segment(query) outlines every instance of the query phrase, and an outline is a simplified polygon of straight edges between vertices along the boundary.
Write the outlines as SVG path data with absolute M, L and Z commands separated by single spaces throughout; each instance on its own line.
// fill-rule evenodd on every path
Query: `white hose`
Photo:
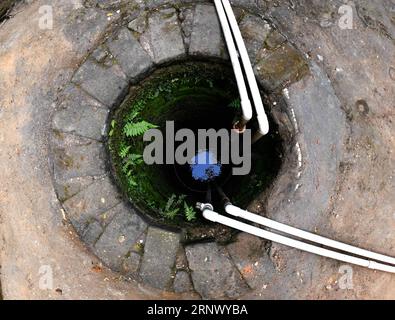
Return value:
M 383 271 L 391 273 L 395 273 L 395 267 L 360 258 L 355 257 L 319 247 L 296 240 L 252 226 L 230 218 L 221 215 L 213 211 L 210 204 L 200 206 L 203 212 L 203 216 L 210 221 L 220 223 L 230 227 L 265 239 L 274 242 L 321 256 L 364 267 L 371 269 Z
M 249 212 L 230 204 L 225 206 L 225 211 L 231 215 L 245 219 L 250 221 L 278 231 L 320 244 L 346 252 L 390 264 L 395 265 L 395 258 L 373 252 L 353 246 L 337 241 L 292 227 L 272 220 Z
M 225 39 L 234 71 L 239 91 L 243 116 L 243 122 L 246 123 L 251 120 L 253 115 L 252 110 L 252 106 L 250 101 L 241 66 L 238 56 L 238 53 L 235 45 L 230 27 L 228 23 L 224 9 L 222 5 L 221 0 L 214 0 L 217 10 L 219 18 L 224 34 Z
M 260 93 L 252 65 L 241 33 L 237 21 L 230 3 L 228 0 L 222 0 L 223 8 L 225 9 L 226 15 L 229 21 L 230 27 L 237 45 L 238 50 L 243 64 L 247 79 L 251 92 L 254 104 L 256 110 L 259 127 L 259 132 L 262 136 L 267 134 L 269 131 L 269 124 Z M 215 0 L 216 5 L 221 1 Z M 233 44 L 233 38 L 232 41 Z

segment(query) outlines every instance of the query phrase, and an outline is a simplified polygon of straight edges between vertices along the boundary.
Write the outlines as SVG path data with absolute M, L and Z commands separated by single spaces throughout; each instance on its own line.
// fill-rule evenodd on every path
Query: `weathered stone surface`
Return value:
M 193 29 L 190 42 L 189 53 L 190 55 L 205 56 L 209 56 L 227 59 L 228 55 L 222 31 L 216 11 L 215 7 L 211 5 L 197 5 L 195 11 Z
M 55 180 L 60 181 L 65 181 L 72 178 L 91 176 L 99 176 L 106 173 L 105 152 L 103 144 L 97 141 L 69 134 L 56 132 L 52 138 L 52 148 Z
M 262 0 L 232 0 L 231 3 L 233 7 L 240 7 L 246 10 L 248 10 L 254 12 L 264 12 L 267 6 L 267 2 L 269 2 L 270 1 Z M 277 3 L 272 4 L 277 6 Z
M 118 64 L 113 55 L 105 44 L 102 44 L 102 45 L 95 49 L 92 53 L 90 57 L 100 65 L 101 65 L 107 68 L 111 68 L 111 67 L 115 66 L 115 68 L 119 69 L 119 68 Z
M 0 132 L 2 165 L 1 176 L 2 238 L 2 268 L 1 277 L 2 293 L 5 299 L 52 299 L 60 296 L 51 290 L 39 290 L 35 276 L 43 261 L 50 261 L 55 266 L 62 266 L 62 270 L 54 269 L 56 281 L 63 291 L 62 299 L 144 299 L 137 285 L 132 282 L 125 284 L 115 280 L 105 281 L 106 273 L 85 272 L 92 258 L 80 246 L 70 245 L 70 238 L 59 230 L 51 203 L 52 197 L 46 157 L 46 128 L 59 85 L 65 84 L 71 67 L 82 58 L 75 50 L 79 44 L 63 35 L 64 25 L 73 28 L 84 21 L 74 22 L 72 13 L 80 1 L 57 1 L 54 29 L 47 32 L 37 32 L 37 20 L 30 17 L 35 14 L 40 3 L 33 0 L 0 28 L 2 43 L 2 60 L 23 55 L 23 63 L 15 62 L 16 68 L 1 68 L 2 89 L 0 115 L 1 119 Z M 352 108 L 357 115 L 356 101 L 366 98 L 369 108 L 368 115 L 364 112 L 348 123 L 351 133 L 351 143 L 347 145 L 347 157 L 333 156 L 334 161 L 349 161 L 353 163 L 342 163 L 341 169 L 346 168 L 346 173 L 327 177 L 337 179 L 342 187 L 336 192 L 340 200 L 331 199 L 331 210 L 320 209 L 316 211 L 313 204 L 299 215 L 290 209 L 280 218 L 285 222 L 313 229 L 318 220 L 319 233 L 371 249 L 391 253 L 394 247 L 393 226 L 393 200 L 394 180 L 387 174 L 394 171 L 393 150 L 394 124 L 389 116 L 393 113 L 394 78 L 389 61 L 393 61 L 394 42 L 372 27 L 364 27 L 361 19 L 355 19 L 355 30 L 341 30 L 337 27 L 321 29 L 319 22 L 323 7 L 330 3 L 334 8 L 333 17 L 337 18 L 339 1 L 291 1 L 267 1 L 271 9 L 260 13 L 270 15 L 276 25 L 314 60 L 319 53 L 324 58 L 325 66 L 321 66 L 332 82 L 342 106 Z M 395 279 L 387 274 L 359 268 L 354 269 L 354 290 L 327 290 L 326 285 L 343 277 L 336 262 L 304 254 L 296 250 L 284 249 L 289 272 L 281 274 L 271 283 L 272 298 L 342 299 L 347 298 L 382 299 L 395 297 Z M 377 27 L 390 20 L 392 13 L 383 7 L 387 2 L 363 0 L 363 3 L 381 11 L 383 18 L 371 16 L 369 11 L 363 15 Z M 303 132 L 324 128 L 329 130 L 331 125 L 303 128 L 299 113 L 295 111 Z M 316 191 L 321 192 L 323 180 L 315 179 Z M 256 0 L 236 0 L 237 4 L 256 3 Z M 164 298 L 151 291 L 149 298 Z M 304 19 L 309 11 L 315 19 Z M 311 268 L 316 271 L 317 276 L 311 277 Z M 303 92 L 305 83 L 296 89 Z M 316 110 L 308 107 L 306 114 Z M 35 43 L 28 49 L 25 43 Z M 21 74 L 23 79 L 14 84 Z M 311 159 L 308 154 L 305 164 Z M 323 232 L 324 225 L 329 229 Z
M 175 277 L 173 286 L 176 293 L 183 293 L 193 291 L 193 285 L 192 285 L 189 273 L 185 271 L 178 271 Z
M 177 270 L 188 270 L 188 261 L 186 256 L 185 249 L 182 247 L 181 246 L 177 254 L 176 258 L 176 262 L 175 266 Z
M 148 231 L 143 259 L 140 272 L 141 278 L 148 284 L 155 288 L 164 289 L 169 287 L 171 280 L 177 252 L 180 245 L 180 238 L 179 234 L 170 232 L 156 228 L 150 227 Z
M 154 9 L 166 4 L 169 5 L 177 6 L 178 7 L 183 6 L 181 5 L 192 4 L 201 1 L 206 1 L 204 0 L 159 0 L 144 0 L 144 1 L 146 8 L 150 9 Z
M 96 242 L 99 238 L 103 231 L 103 227 L 102 226 L 98 221 L 94 220 L 93 219 L 86 227 L 83 231 L 81 237 L 82 241 L 90 247 L 92 247 Z
M 86 54 L 98 38 L 105 30 L 110 21 L 106 17 L 105 13 L 97 9 L 89 8 L 87 9 L 82 7 L 74 11 L 68 16 L 69 23 L 64 26 L 63 32 L 65 36 L 73 46 L 73 51 L 82 54 Z
M 148 27 L 145 33 L 141 36 L 140 41 L 144 49 L 150 54 L 154 61 L 154 62 L 160 64 L 172 60 L 181 58 L 186 55 L 180 24 L 178 20 L 176 9 L 162 9 L 152 14 L 148 20 Z
M 292 179 L 295 185 L 294 192 L 284 192 L 289 186 L 279 183 L 274 185 L 273 192 L 268 202 L 268 213 L 272 214 L 274 207 L 277 213 L 276 220 L 286 217 L 286 221 L 292 225 L 312 231 L 322 223 L 319 219 L 323 217 L 316 212 L 324 212 L 330 206 L 331 198 L 334 192 L 336 183 L 336 175 L 343 150 L 343 142 L 346 135 L 346 124 L 345 115 L 341 108 L 340 103 L 326 75 L 316 64 L 311 64 L 311 70 L 312 74 L 301 81 L 292 85 L 287 89 L 286 100 L 294 115 L 294 125 L 299 133 L 297 145 L 294 150 L 297 155 L 295 161 L 299 175 L 295 177 L 296 173 L 290 172 L 282 175 L 279 179 Z M 297 222 L 297 217 L 302 213 L 304 217 L 302 224 Z M 298 157 L 301 163 L 297 165 Z
M 356 4 L 356 11 L 359 17 L 365 26 L 373 30 L 391 40 L 394 41 L 395 37 L 395 3 L 392 1 L 383 1 L 379 2 L 382 6 L 382 8 L 375 7 L 375 4 L 368 0 L 359 0 Z M 385 14 L 389 11 L 389 15 Z
M 195 9 L 191 7 L 187 7 L 181 9 L 179 16 L 181 23 L 182 32 L 184 40 L 184 43 L 187 51 L 189 51 L 190 42 L 193 28 L 194 15 Z
M 267 253 L 261 240 L 254 236 L 245 233 L 241 233 L 237 237 L 235 242 L 227 246 L 228 251 L 239 271 L 250 287 L 255 290 L 261 289 L 270 284 L 275 273 L 275 269 Z
M 133 252 L 131 252 L 127 254 L 127 256 L 122 263 L 122 273 L 123 273 L 129 276 L 134 275 L 138 272 L 139 267 L 141 259 L 141 255 L 137 253 Z
M 62 202 L 70 198 L 78 193 L 84 189 L 88 186 L 93 183 L 94 179 L 93 177 L 81 177 L 68 179 L 64 180 L 55 178 L 54 185 L 57 195 L 60 201 Z
M 277 30 L 272 30 L 269 34 L 265 40 L 265 48 L 270 50 L 278 48 L 286 42 L 286 38 Z
M 102 9 L 108 9 L 106 10 L 112 9 L 114 9 L 113 10 L 117 8 L 121 5 L 128 1 L 129 0 L 87 0 L 86 2 L 85 0 L 85 5 L 96 6 Z
M 121 203 L 114 209 L 118 212 L 116 215 L 107 227 L 95 246 L 95 252 L 103 261 L 107 265 L 117 271 L 121 271 L 122 262 L 133 246 L 136 242 L 139 236 L 144 232 L 147 227 L 146 223 L 138 216 L 130 206 Z
M 109 53 L 104 47 L 105 46 L 100 46 L 94 50 L 91 55 L 91 56 L 95 61 L 99 63 L 103 63 L 107 57 L 108 57 Z
M 300 53 L 289 44 L 284 44 L 284 45 L 273 51 L 265 58 L 257 63 L 255 70 L 260 83 L 266 90 L 273 91 L 293 82 L 297 81 L 308 73 L 308 66 Z
M 233 263 L 225 249 L 219 246 L 215 243 L 205 243 L 203 244 L 198 244 L 186 247 L 186 253 L 191 271 L 195 290 L 205 299 L 216 298 L 237 298 L 248 291 L 248 287 Z
M 132 36 L 131 32 L 124 28 L 113 38 L 108 41 L 108 46 L 110 50 L 116 59 L 119 63 L 122 69 L 131 81 L 136 80 L 137 77 L 142 75 L 146 72 L 153 66 L 153 62 L 149 55 L 143 49 L 138 41 Z
M 53 120 L 53 129 L 68 133 L 76 134 L 88 138 L 102 141 L 105 130 L 108 113 L 108 109 L 103 105 L 74 86 L 70 86 L 67 93 L 68 97 L 60 104 L 59 109 L 55 114 Z
M 268 215 L 278 221 L 312 232 L 316 232 L 326 235 L 327 222 L 330 218 L 328 212 L 330 208 L 336 188 L 337 174 L 343 151 L 343 142 L 346 135 L 346 127 L 345 116 L 341 108 L 340 103 L 324 71 L 317 64 L 311 63 L 311 75 L 298 82 L 291 85 L 284 94 L 288 105 L 292 109 L 294 125 L 298 134 L 297 146 L 294 151 L 301 161 L 297 172 L 287 172 L 280 177 L 278 183 L 274 185 L 272 193 L 268 200 L 267 211 Z M 322 258 L 277 244 L 272 243 L 269 256 L 277 272 L 288 279 L 287 286 L 275 288 L 269 291 L 287 298 L 299 295 L 300 290 L 310 290 L 327 267 L 322 267 Z M 339 268 L 334 261 L 335 269 Z
M 240 30 L 242 34 L 248 52 L 252 63 L 256 60 L 257 53 L 263 46 L 265 41 L 271 30 L 270 25 L 266 21 L 259 17 L 251 15 L 245 16 L 240 24 Z
M 144 33 L 146 29 L 148 24 L 147 21 L 147 12 L 143 11 L 145 12 L 142 13 L 137 17 L 131 21 L 129 22 L 128 27 L 129 30 L 136 32 L 140 34 Z
M 101 214 L 100 215 L 97 219 L 98 221 L 103 227 L 104 228 L 112 221 L 115 216 L 119 213 L 121 205 L 124 203 L 122 201 L 121 203 L 105 212 Z M 126 207 L 125 210 L 127 210 Z
M 89 59 L 80 67 L 80 68 L 73 77 L 73 82 L 78 85 L 88 93 L 110 108 L 119 102 L 124 96 L 128 88 L 128 84 L 126 80 L 126 77 L 117 65 L 110 67 L 104 67 Z
M 108 177 L 95 180 L 95 182 L 90 185 L 85 189 L 73 197 L 67 200 L 63 204 L 69 218 L 78 233 L 81 234 L 88 223 L 94 219 L 101 220 L 101 215 L 106 213 L 109 210 L 121 202 L 120 195 L 116 188 Z

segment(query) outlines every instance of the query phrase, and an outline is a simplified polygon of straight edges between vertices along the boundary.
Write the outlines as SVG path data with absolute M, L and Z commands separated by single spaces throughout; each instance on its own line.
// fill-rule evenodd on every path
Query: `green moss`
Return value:
M 136 243 L 133 248 L 133 250 L 137 253 L 142 255 L 143 253 L 144 255 L 144 244 L 140 243 Z
M 65 200 L 70 198 L 70 187 L 71 186 L 68 185 L 64 186 L 64 199 L 62 199 L 62 200 L 66 201 Z
M 67 155 L 63 154 L 62 153 L 60 158 L 62 166 L 66 169 L 69 169 L 73 167 L 74 165 L 74 159 L 71 157 Z
M 63 141 L 64 137 L 64 134 L 60 131 L 56 129 L 53 129 L 53 132 L 55 136 L 57 139 L 62 139 Z

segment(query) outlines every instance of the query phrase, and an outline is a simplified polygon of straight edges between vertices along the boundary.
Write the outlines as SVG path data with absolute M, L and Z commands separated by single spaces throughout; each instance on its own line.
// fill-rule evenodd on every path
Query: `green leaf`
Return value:
M 165 211 L 163 215 L 168 219 L 173 220 L 174 220 L 178 213 L 180 209 L 178 208 L 175 209 L 170 211 Z
M 119 156 L 123 159 L 127 157 L 131 148 L 131 146 L 123 146 L 120 151 L 119 154 Z
M 166 204 L 164 208 L 160 210 L 160 214 L 162 215 L 166 218 L 172 220 L 177 216 L 182 207 L 183 202 L 186 197 L 185 195 L 176 196 L 175 194 L 172 194 L 170 198 L 168 199 Z
M 114 133 L 116 124 L 116 122 L 117 121 L 113 120 L 111 122 L 110 128 L 111 128 L 109 132 L 109 137 L 112 137 Z
M 143 163 L 144 162 L 143 157 L 142 155 L 134 154 L 130 154 L 124 161 L 124 172 L 129 170 L 130 167 L 134 167 L 139 165 Z
M 183 208 L 185 217 L 187 221 L 191 222 L 196 220 L 196 213 L 195 209 L 191 206 L 188 205 L 185 200 L 186 199 L 186 195 L 181 195 L 177 196 L 174 194 L 172 194 L 167 201 L 167 202 L 164 208 L 160 210 L 160 212 L 165 218 L 170 219 L 174 219 L 182 208 Z
M 144 162 L 143 157 L 143 155 L 137 154 L 131 154 L 128 158 L 128 162 L 133 163 L 133 165 L 139 165 L 143 163 Z
M 174 206 L 182 206 L 184 199 L 185 201 L 186 195 L 180 195 L 176 200 Z
M 173 193 L 172 195 L 168 200 L 165 207 L 164 211 L 167 212 L 165 211 L 170 211 L 175 201 L 176 197 L 175 193 L 174 195 Z
M 233 100 L 228 106 L 235 109 L 240 109 L 241 107 L 241 102 L 240 98 L 236 98 L 238 99 Z
M 122 168 L 123 173 L 127 176 L 129 180 L 131 179 L 134 174 L 135 176 L 136 171 L 134 170 L 136 166 L 137 166 L 143 163 L 144 162 L 143 157 L 142 155 L 135 154 L 131 154 L 124 160 L 124 164 Z M 137 186 L 137 183 L 134 185 Z
M 138 110 L 134 110 L 130 115 L 128 119 L 130 121 L 131 121 L 135 120 L 138 116 L 140 112 Z
M 214 86 L 214 85 L 213 81 L 208 79 L 209 80 L 206 80 L 208 84 L 210 87 L 211 88 L 215 87 Z
M 136 181 L 135 181 L 133 177 L 128 177 L 128 182 L 130 187 L 137 187 L 138 185 Z
M 190 206 L 184 201 L 184 203 L 185 217 L 188 222 L 191 222 L 196 220 L 196 212 L 194 208 Z
M 143 135 L 146 132 L 151 129 L 159 128 L 157 126 L 152 124 L 145 121 L 143 121 L 136 123 L 130 122 L 125 125 L 124 130 L 124 134 L 128 137 L 135 137 Z

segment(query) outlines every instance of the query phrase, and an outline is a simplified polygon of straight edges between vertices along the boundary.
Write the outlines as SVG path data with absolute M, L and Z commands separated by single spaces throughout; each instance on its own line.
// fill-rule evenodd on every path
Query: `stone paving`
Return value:
M 53 119 L 53 129 L 58 130 L 64 133 L 68 133 L 94 140 L 101 141 L 104 137 L 109 109 L 102 104 L 74 86 L 72 84 L 64 90 L 65 98 L 58 108 L 59 109 Z
M 219 20 L 216 13 L 215 7 L 208 5 L 197 5 L 195 9 L 191 35 L 189 42 L 189 54 L 193 56 L 213 57 L 227 59 L 228 55 L 220 26 Z
M 112 39 L 108 43 L 109 50 L 110 50 L 114 57 L 119 63 L 122 69 L 128 77 L 130 81 L 135 80 L 137 77 L 146 72 L 153 66 L 153 62 L 151 58 L 147 52 L 143 49 L 137 39 L 135 39 L 129 31 L 125 27 Z
M 109 177 L 107 165 L 103 176 L 87 176 L 80 170 L 93 167 L 82 164 L 85 157 L 73 160 L 61 154 L 81 156 L 77 151 L 65 150 L 90 140 L 97 146 L 105 141 L 106 126 L 101 136 L 102 122 L 110 105 L 70 80 L 87 58 L 110 72 L 122 71 L 121 78 L 132 84 L 140 79 L 128 78 L 126 68 L 110 49 L 109 41 L 123 29 L 128 29 L 151 60 L 153 51 L 140 37 L 146 32 L 151 11 L 170 4 L 177 11 L 186 53 L 188 53 L 194 24 L 195 4 L 208 5 L 208 0 L 58 0 L 53 2 L 56 19 L 52 30 L 39 30 L 37 22 L 40 18 L 40 6 L 49 4 L 46 0 L 25 1 L 12 14 L 12 18 L 0 23 L 0 88 L 0 134 L 1 148 L 0 157 L 1 235 L 0 239 L 1 289 L 4 299 L 176 299 L 193 297 L 237 295 L 227 283 L 227 293 L 209 292 L 216 287 L 204 287 L 203 276 L 194 273 L 185 251 L 202 243 L 179 246 L 171 276 L 175 281 L 164 290 L 156 290 L 139 278 L 147 234 L 144 230 L 123 258 L 118 260 L 117 247 L 130 240 L 122 230 L 107 239 L 118 239 L 114 247 L 107 246 L 116 258 L 108 263 L 119 270 L 114 272 L 102 265 L 95 255 L 95 245 L 124 204 L 132 216 L 136 213 L 121 199 L 107 206 L 97 207 L 97 215 L 90 212 L 69 212 L 64 203 L 93 207 L 91 202 L 83 198 L 100 191 L 100 184 Z M 261 34 L 249 29 L 264 16 L 271 30 L 264 41 L 265 48 L 277 49 L 291 42 L 308 62 L 310 74 L 291 85 L 286 77 L 277 80 L 279 95 L 267 93 L 271 111 L 285 137 L 290 137 L 286 152 L 286 166 L 276 182 L 269 198 L 259 198 L 249 209 L 289 224 L 388 255 L 393 255 L 394 241 L 394 174 L 394 142 L 393 105 L 395 73 L 394 58 L 395 25 L 390 1 L 353 0 L 353 30 L 341 30 L 338 26 L 340 0 L 317 1 L 261 0 L 232 0 L 252 58 L 256 55 L 255 67 L 264 59 L 271 59 L 270 50 L 260 50 Z M 353 290 L 340 289 L 340 263 L 240 234 L 232 244 L 217 246 L 249 286 L 240 298 L 280 299 L 394 299 L 395 278 L 391 275 L 353 266 Z M 54 290 L 42 290 L 39 286 L 39 269 L 44 265 L 53 267 Z M 77 105 L 65 103 L 68 90 L 75 91 Z M 83 247 L 79 238 L 67 222 L 73 222 L 87 248 Z M 48 146 L 58 149 L 58 165 L 54 165 L 55 156 Z M 212 263 L 208 260 L 193 268 L 198 271 Z M 276 87 L 273 83 L 259 76 L 262 85 Z M 152 64 L 141 78 L 159 66 Z M 269 66 L 263 66 L 262 71 L 274 74 Z M 94 121 L 86 123 L 92 109 Z M 49 138 L 52 115 L 54 129 Z M 95 201 L 108 200 L 99 194 Z M 109 196 L 111 181 L 105 187 Z M 262 23 L 260 32 L 267 29 Z M 73 215 L 80 219 L 69 219 Z
M 276 273 L 275 263 L 262 240 L 240 233 L 234 242 L 224 246 L 213 242 L 185 245 L 180 234 L 149 226 L 140 216 L 122 197 L 110 176 L 105 143 L 109 110 L 119 105 L 128 92 L 129 86 L 144 78 L 148 73 L 166 63 L 197 58 L 228 60 L 228 55 L 214 6 L 209 4 L 186 5 L 182 7 L 164 7 L 157 10 L 145 11 L 109 35 L 87 58 L 78 69 L 63 94 L 52 122 L 53 134 L 51 139 L 53 171 L 55 187 L 68 219 L 85 244 L 111 269 L 153 287 L 178 293 L 195 292 L 203 299 L 220 298 L 237 298 L 264 287 Z M 320 114 L 329 106 L 322 104 L 322 109 L 308 108 L 316 104 L 315 99 L 324 94 L 327 102 L 335 107 L 339 104 L 325 77 L 314 68 L 315 78 L 309 76 L 309 67 L 300 53 L 268 21 L 251 14 L 244 14 L 242 9 L 234 8 L 239 14 L 240 26 L 259 81 L 277 106 L 272 112 L 277 121 L 287 128 L 291 145 L 285 167 L 292 177 L 279 179 L 273 192 L 276 196 L 275 204 L 269 201 L 269 214 L 273 214 L 287 198 L 287 202 L 296 206 L 303 205 L 298 194 L 298 182 L 303 183 L 307 191 L 325 172 L 310 168 L 301 156 L 314 154 L 314 163 L 320 163 L 321 157 L 335 157 L 340 148 L 323 149 L 310 151 L 307 146 L 312 138 L 309 120 L 298 122 L 298 118 L 329 120 L 341 127 L 342 116 L 329 114 L 323 119 Z M 324 144 L 338 145 L 341 132 L 326 135 Z M 301 90 L 291 84 L 305 78 L 309 85 Z M 329 180 L 321 191 L 331 193 L 334 182 Z
M 151 227 L 147 233 L 146 243 L 144 249 L 144 254 L 140 274 L 141 278 L 149 284 L 160 289 L 165 289 L 171 286 L 171 282 L 174 277 L 173 272 L 176 257 L 180 243 L 180 235 L 178 234 Z

